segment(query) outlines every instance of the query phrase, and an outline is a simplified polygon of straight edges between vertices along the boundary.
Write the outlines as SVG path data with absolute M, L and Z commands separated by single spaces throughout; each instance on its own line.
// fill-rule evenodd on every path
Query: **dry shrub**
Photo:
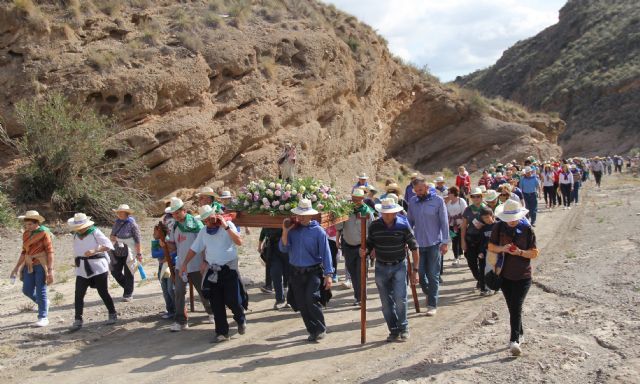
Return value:
M 2 188 L 0 188 L 0 227 L 17 227 L 16 213 L 13 205 L 10 201 L 7 195 L 4 193 Z
M 177 38 L 181 41 L 184 46 L 190 50 L 195 53 L 203 51 L 205 46 L 203 41 L 197 33 L 190 31 L 184 31 L 177 34 Z
M 272 79 L 276 77 L 277 73 L 277 65 L 274 58 L 269 56 L 261 58 L 261 61 L 263 72 L 268 79 Z
M 213 29 L 217 29 L 218 28 L 224 24 L 224 20 L 219 16 L 217 12 L 213 11 L 207 11 L 203 17 L 203 21 L 204 25 L 208 27 Z
M 104 13 L 110 16 L 115 16 L 119 14 L 122 10 L 124 5 L 122 0 L 99 0 L 97 4 L 98 9 Z
M 49 22 L 46 17 L 41 11 L 37 5 L 31 0 L 13 0 L 14 9 L 22 13 L 27 22 L 36 30 L 41 32 L 45 32 L 50 30 Z
M 243 25 L 247 22 L 251 15 L 251 0 L 235 0 L 233 6 L 229 10 L 229 14 L 233 19 L 231 24 L 237 28 Z

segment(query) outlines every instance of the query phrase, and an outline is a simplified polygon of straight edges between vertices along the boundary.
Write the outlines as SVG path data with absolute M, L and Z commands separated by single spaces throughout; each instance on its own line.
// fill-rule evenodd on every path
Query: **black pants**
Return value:
M 555 206 L 556 204 L 556 197 L 555 190 L 554 186 L 544 186 L 543 189 L 545 203 L 549 206 Z
M 593 171 L 594 176 L 596 184 L 599 187 L 601 183 L 602 173 L 601 171 Z
M 326 331 L 325 321 L 320 300 L 320 292 L 322 280 L 322 275 L 320 268 L 303 273 L 299 273 L 294 266 L 292 269 L 292 273 L 290 277 L 290 286 L 296 307 L 300 312 L 307 331 L 310 335 L 317 335 Z
M 510 316 L 510 324 L 511 332 L 510 341 L 515 342 L 519 341 L 519 337 L 524 334 L 522 323 L 522 309 L 525 298 L 531 286 L 532 282 L 531 278 L 522 280 L 510 280 L 503 278 L 502 284 L 501 288 L 506 301 Z
M 84 298 L 89 287 L 95 288 L 107 308 L 109 314 L 115 314 L 116 312 L 113 300 L 108 291 L 108 273 L 106 272 L 87 279 L 79 276 L 76 277 L 75 292 L 75 320 L 82 320 L 84 304 Z
M 481 241 L 472 237 L 467 236 L 465 240 L 467 246 L 467 250 L 465 254 L 469 268 L 472 273 L 473 277 L 477 280 L 479 288 L 484 291 L 486 288 L 484 284 L 484 271 L 480 271 L 479 261 L 478 254 L 481 250 Z
M 615 165 L 615 172 L 621 173 L 622 171 L 622 165 Z
M 222 266 L 222 270 L 218 271 L 218 278 L 216 283 L 209 282 L 205 276 L 204 285 L 207 285 L 206 289 L 207 293 L 214 317 L 216 335 L 228 335 L 229 331 L 229 326 L 226 313 L 226 306 L 232 311 L 233 317 L 237 324 L 243 324 L 245 321 L 245 315 L 240 292 L 240 284 L 238 272 L 226 266 Z
M 571 189 L 572 185 L 570 184 L 560 184 L 560 188 L 562 193 L 562 201 L 564 202 L 564 206 L 569 207 L 570 207 L 571 201 Z
M 332 258 L 332 264 L 334 269 L 333 276 L 334 279 L 337 275 L 338 266 L 337 265 L 338 261 L 337 258 L 338 250 L 336 241 L 334 240 L 329 239 L 329 245 Z
M 342 248 L 343 256 L 345 260 L 345 266 L 351 277 L 353 292 L 354 290 L 354 297 L 355 301 L 360 301 L 360 277 L 361 266 L 360 249 L 360 245 L 352 246 L 342 241 Z
M 270 244 L 269 255 L 269 259 L 271 283 L 275 293 L 277 303 L 285 303 L 285 298 L 284 287 L 288 287 L 289 273 L 289 269 L 288 254 L 280 252 L 276 244 Z
M 273 287 L 271 275 L 271 261 L 270 263 L 269 257 L 267 257 L 265 263 L 265 287 L 269 288 Z
M 134 287 L 134 277 L 128 267 L 126 263 L 128 257 L 114 257 L 114 261 L 111 273 L 117 282 L 124 290 L 123 297 L 131 297 L 133 293 Z
M 459 231 L 456 236 L 452 238 L 452 250 L 455 259 L 458 259 L 463 253 L 461 245 L 461 237 Z M 450 227 L 450 230 L 453 231 L 453 227 Z

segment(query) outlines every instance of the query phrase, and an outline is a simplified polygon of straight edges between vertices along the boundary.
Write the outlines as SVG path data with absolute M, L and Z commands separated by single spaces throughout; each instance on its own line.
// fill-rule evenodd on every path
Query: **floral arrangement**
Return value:
M 352 212 L 354 207 L 351 201 L 338 198 L 333 187 L 325 185 L 322 181 L 311 178 L 305 178 L 288 182 L 281 180 L 262 180 L 252 181 L 247 185 L 241 188 L 235 201 L 231 204 L 230 209 L 253 214 L 290 215 L 290 210 L 296 207 L 301 199 L 309 199 L 312 203 L 313 208 L 322 213 L 330 213 L 337 217 L 345 216 Z

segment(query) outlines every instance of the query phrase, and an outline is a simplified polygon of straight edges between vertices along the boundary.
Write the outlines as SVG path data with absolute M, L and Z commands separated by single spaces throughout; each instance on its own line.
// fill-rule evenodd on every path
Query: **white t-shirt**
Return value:
M 112 242 L 100 230 L 96 228 L 94 232 L 81 239 L 78 235 L 74 235 L 73 242 L 73 246 L 74 256 L 79 257 L 85 257 L 85 252 L 96 249 L 100 246 L 104 246 L 112 250 L 114 249 Z M 109 265 L 110 259 L 108 253 L 105 252 L 106 256 L 105 258 L 101 258 L 88 260 L 82 260 L 76 270 L 76 276 L 87 278 L 102 274 L 109 271 Z M 94 274 L 87 276 L 85 269 L 84 263 L 89 263 L 89 264 Z
M 180 270 L 191 246 L 196 239 L 199 233 L 182 232 L 177 225 L 173 224 L 169 234 L 169 242 L 175 243 L 177 255 L 176 265 L 175 266 L 177 270 Z M 199 252 L 189 263 L 187 266 L 187 273 L 196 272 L 200 270 L 200 266 L 202 263 L 203 257 L 203 253 Z
M 546 173 L 548 172 L 544 172 L 543 174 L 542 172 L 543 180 L 543 186 L 545 187 L 549 187 L 554 186 L 554 173 L 552 172 Z
M 450 224 L 461 225 L 463 221 L 462 215 L 464 211 L 467 207 L 467 204 L 465 200 L 461 198 L 458 198 L 458 201 L 454 203 L 447 203 L 446 206 L 447 212 L 450 220 Z M 455 218 L 455 224 L 452 219 L 452 218 Z
M 236 245 L 233 241 L 228 233 L 230 231 L 236 231 L 235 225 L 231 222 L 227 222 L 230 227 L 228 231 L 221 227 L 219 227 L 217 232 L 212 235 L 207 233 L 207 227 L 205 227 L 198 233 L 197 237 L 191 246 L 191 250 L 197 253 L 204 252 L 206 262 L 210 265 L 216 264 L 220 266 L 224 265 L 238 258 L 237 249 Z

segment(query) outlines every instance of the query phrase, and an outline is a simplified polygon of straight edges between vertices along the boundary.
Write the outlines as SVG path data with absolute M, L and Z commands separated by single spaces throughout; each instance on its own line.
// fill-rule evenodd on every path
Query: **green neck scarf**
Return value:
M 76 233 L 76 236 L 81 240 L 96 231 L 97 228 L 95 226 L 91 226 L 90 228 L 83 233 Z
M 373 213 L 373 211 L 368 205 L 363 203 L 360 207 L 355 207 L 354 211 L 355 213 L 359 213 L 362 216 L 368 216 L 368 215 Z
M 485 203 L 481 203 L 480 207 L 477 207 L 477 206 L 473 204 L 469 205 L 473 213 L 478 213 L 482 207 L 485 207 L 486 205 Z
M 182 223 L 177 221 L 176 220 L 176 225 L 180 230 L 181 232 L 186 233 L 198 233 L 202 229 L 204 225 L 199 221 L 195 219 L 192 215 L 186 213 L 185 219 Z
M 37 234 L 41 232 L 46 232 L 51 233 L 50 229 L 47 227 L 43 225 L 40 225 L 36 230 L 32 231 L 30 237 Z

